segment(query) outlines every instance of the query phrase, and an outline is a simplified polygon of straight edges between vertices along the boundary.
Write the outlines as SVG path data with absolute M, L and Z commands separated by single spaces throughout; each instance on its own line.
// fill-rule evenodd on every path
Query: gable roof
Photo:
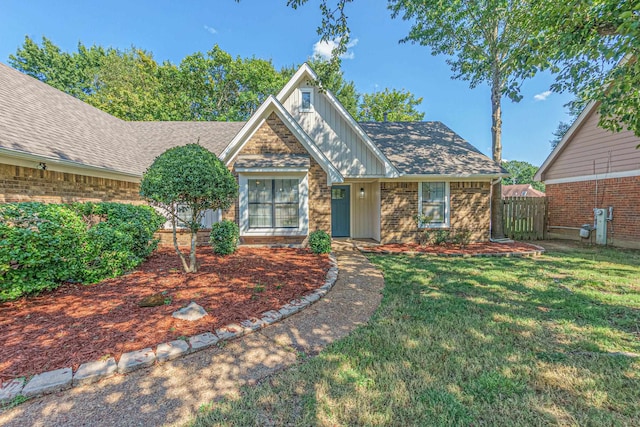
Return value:
M 533 188 L 531 184 L 512 184 L 510 185 L 502 185 L 502 198 L 509 197 L 545 197 L 545 193 L 534 188 Z
M 542 181 L 542 174 L 548 169 L 558 156 L 564 149 L 568 142 L 582 125 L 583 125 L 585 121 L 597 107 L 598 103 L 594 101 L 592 101 L 587 104 L 583 110 L 565 133 L 560 141 L 545 160 L 534 176 L 534 180 L 538 181 Z
M 257 130 L 271 113 L 275 113 L 293 134 L 301 144 L 327 174 L 328 184 L 344 181 L 344 177 L 317 146 L 313 140 L 307 135 L 298 123 L 274 96 L 269 95 L 263 103 L 242 128 L 219 156 L 229 166 L 236 155 L 237 155 L 253 133 Z
M 360 125 L 351 115 L 334 95 L 328 90 L 323 90 L 323 93 L 337 112 L 364 142 L 366 146 L 385 167 L 385 172 L 388 177 L 396 177 L 400 174 L 394 165 L 377 146 L 370 138 Z M 305 62 L 297 71 L 278 94 L 276 98 L 279 102 L 283 102 L 292 92 L 297 87 L 305 80 L 317 81 L 318 77 L 314 70 Z
M 496 177 L 509 175 L 507 171 L 482 153 L 442 123 L 437 121 L 431 122 L 365 122 L 360 125 L 372 140 L 391 161 L 402 175 L 415 176 L 414 175 L 466 177 L 491 176 Z

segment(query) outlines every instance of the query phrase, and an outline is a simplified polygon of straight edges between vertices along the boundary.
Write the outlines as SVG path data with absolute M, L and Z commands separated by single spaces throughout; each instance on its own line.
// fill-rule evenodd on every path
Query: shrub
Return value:
M 0 300 L 14 299 L 26 294 L 55 288 L 62 280 L 78 280 L 82 275 L 81 250 L 86 240 L 86 227 L 80 216 L 63 205 L 31 203 L 0 205 Z
M 210 235 L 210 239 L 209 241 L 212 247 L 214 253 L 221 255 L 228 255 L 234 253 L 237 248 L 239 240 L 239 228 L 235 222 L 227 220 L 223 220 L 223 221 L 213 224 Z
M 89 227 L 87 231 L 87 241 L 82 255 L 85 268 L 83 272 L 82 280 L 89 283 L 98 281 L 109 277 L 115 277 L 138 266 L 157 246 L 157 240 L 153 239 L 153 234 L 167 220 L 149 206 L 139 206 L 108 202 L 101 203 L 76 203 L 71 207 L 81 215 Z
M 433 235 L 433 243 L 436 245 L 442 245 L 451 241 L 451 233 L 450 231 L 445 229 L 440 229 L 442 230 L 434 230 Z
M 471 234 L 472 236 L 471 230 L 466 228 L 456 229 L 453 234 L 452 241 L 456 244 L 463 248 L 469 244 L 471 240 Z
M 0 301 L 14 299 L 27 294 L 55 288 L 64 281 L 93 282 L 118 275 L 137 266 L 155 249 L 157 242 L 153 238 L 153 234 L 165 220 L 149 206 L 137 206 L 114 203 L 78 203 L 71 205 L 32 203 L 14 203 L 0 206 Z
M 316 254 L 331 253 L 331 239 L 328 233 L 322 230 L 316 230 L 310 234 L 309 239 L 309 246 L 312 252 Z

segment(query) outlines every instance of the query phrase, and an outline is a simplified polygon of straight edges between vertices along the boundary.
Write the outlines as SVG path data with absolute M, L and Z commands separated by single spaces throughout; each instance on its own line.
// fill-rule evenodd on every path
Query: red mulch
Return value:
M 540 251 L 539 247 L 529 244 L 520 242 L 506 243 L 481 242 L 477 243 L 470 243 L 463 248 L 458 245 L 451 244 L 437 245 L 399 244 L 388 244 L 363 248 L 364 251 L 375 253 L 388 253 L 397 254 L 411 252 L 449 256 L 478 255 L 525 253 L 529 253 L 533 251 Z
M 321 286 L 330 267 L 327 255 L 313 255 L 306 250 L 285 248 L 277 249 L 244 247 L 228 257 L 220 257 L 213 254 L 210 248 L 201 248 L 198 254 L 199 272 L 188 275 L 182 272 L 179 260 L 172 249 L 159 249 L 135 271 L 119 278 L 107 280 L 94 285 L 66 284 L 53 291 L 7 303 L 0 304 L 0 381 L 70 366 L 75 370 L 80 364 L 110 355 L 119 358 L 122 353 L 142 349 L 182 337 L 190 336 L 261 315 L 265 311 L 275 309 Z M 202 305 L 209 315 L 195 322 L 174 319 L 171 314 L 192 301 Z M 158 307 L 142 308 L 137 305 L 143 297 L 165 291 L 172 303 Z

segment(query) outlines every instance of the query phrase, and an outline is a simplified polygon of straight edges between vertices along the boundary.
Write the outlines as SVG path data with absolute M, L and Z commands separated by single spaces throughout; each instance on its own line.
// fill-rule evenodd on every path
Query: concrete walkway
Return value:
M 314 356 L 330 343 L 345 336 L 360 325 L 365 324 L 379 304 L 384 281 L 381 273 L 347 242 L 339 242 L 335 246 L 339 268 L 338 280 L 332 289 L 324 298 L 302 311 L 278 323 L 229 343 L 222 348 L 215 347 L 172 361 L 128 374 L 112 377 L 95 384 L 77 387 L 67 391 L 34 399 L 0 414 L 0 426 L 148 426 L 180 424 L 193 416 L 201 405 L 226 395 L 238 395 L 240 386 L 255 383 L 263 378 L 298 362 L 300 352 Z

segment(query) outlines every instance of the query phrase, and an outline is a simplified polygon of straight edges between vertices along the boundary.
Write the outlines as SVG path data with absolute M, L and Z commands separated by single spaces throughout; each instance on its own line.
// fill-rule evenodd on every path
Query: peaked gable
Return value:
M 635 148 L 640 143 L 640 139 L 632 131 L 626 130 L 614 132 L 599 127 L 599 116 L 596 102 L 590 102 L 578 117 L 536 173 L 534 179 L 551 183 L 557 180 L 566 181 L 601 178 L 608 176 L 615 177 L 640 175 L 640 151 Z
M 246 153 L 244 149 L 247 144 L 260 144 L 260 142 L 252 142 L 252 136 L 260 129 L 271 132 L 280 139 L 279 147 L 270 144 L 269 149 L 281 150 L 287 154 L 300 154 L 299 144 L 322 168 L 326 172 L 328 184 L 343 182 L 343 176 L 300 126 L 296 121 L 273 96 L 269 96 L 220 155 L 227 166 L 231 165 L 239 154 L 257 154 L 256 149 L 249 147 Z M 298 145 L 290 138 L 289 134 L 296 140 Z M 285 127 L 289 133 L 283 133 Z
M 278 100 L 345 177 L 395 177 L 399 175 L 397 170 L 391 162 L 369 137 L 331 92 L 314 84 L 318 77 L 315 73 L 307 64 L 303 64 L 277 96 Z M 310 108 L 306 108 L 302 98 L 307 95 L 305 102 L 311 102 Z

